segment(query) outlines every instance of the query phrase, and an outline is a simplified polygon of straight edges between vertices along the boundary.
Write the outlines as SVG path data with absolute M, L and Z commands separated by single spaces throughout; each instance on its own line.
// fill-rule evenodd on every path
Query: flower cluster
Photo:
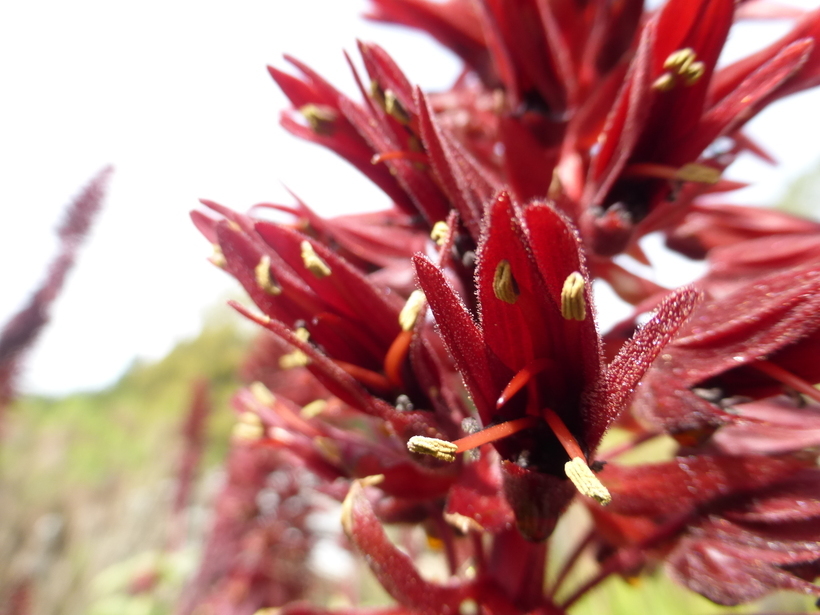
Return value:
M 724 68 L 715 67 L 733 22 L 782 12 L 764 2 L 673 0 L 649 12 L 641 1 L 585 2 L 578 0 L 372 0 L 371 18 L 424 30 L 462 58 L 465 70 L 449 91 L 432 94 L 413 86 L 383 48 L 359 43 L 366 78 L 353 71 L 363 99 L 355 102 L 299 61 L 287 57 L 298 73 L 268 69 L 294 106 L 281 117 L 286 130 L 338 153 L 383 190 L 391 207 L 378 213 L 322 219 L 306 205 L 261 204 L 246 214 L 203 200 L 212 213 L 193 212 L 194 223 L 215 248 L 211 260 L 238 280 L 257 307 L 233 306 L 266 330 L 248 369 L 259 382 L 236 397 L 241 416 L 237 448 L 285 455 L 293 472 L 309 472 L 319 480 L 316 490 L 342 500 L 342 525 L 348 539 L 398 605 L 377 611 L 352 608 L 335 613 L 561 613 L 611 574 L 636 574 L 663 561 L 674 579 L 718 603 L 736 605 L 781 587 L 820 595 L 812 581 L 820 572 L 820 395 L 812 384 L 820 382 L 820 225 L 781 213 L 721 204 L 719 195 L 740 186 L 722 174 L 741 152 L 768 157 L 741 129 L 760 109 L 786 95 L 820 83 L 820 53 L 814 50 L 820 11 L 799 14 L 790 33 L 767 48 Z M 649 264 L 638 240 L 653 231 L 665 234 L 669 248 L 707 262 L 707 275 L 689 287 L 669 290 L 628 270 L 623 258 Z M 557 522 L 574 499 L 587 507 L 592 527 L 549 588 L 544 586 L 547 546 Z M 418 524 L 443 551 L 451 574 L 447 583 L 429 582 L 384 531 L 391 524 Z M 603 280 L 635 308 L 633 316 L 602 334 L 596 325 L 592 284 Z M 618 463 L 618 455 L 650 439 L 672 436 L 677 448 L 667 461 L 630 466 Z M 567 573 L 587 550 L 598 556 L 599 573 L 579 588 L 566 588 Z M 327 613 L 322 607 L 282 600 L 254 606 L 283 606 L 287 615 Z M 614 425 L 630 437 L 624 445 L 599 451 L 603 435 Z M 265 208 L 287 213 L 290 223 L 265 221 Z M 228 481 L 250 481 L 238 468 Z

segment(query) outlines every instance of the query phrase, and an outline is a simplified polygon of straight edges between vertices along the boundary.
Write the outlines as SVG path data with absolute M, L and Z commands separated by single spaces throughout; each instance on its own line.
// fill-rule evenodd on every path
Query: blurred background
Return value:
M 366 0 L 288 2 L 284 0 L 196 1 L 121 3 L 99 0 L 6 2 L 0 8 L 0 78 L 4 92 L 0 119 L 0 197 L 5 229 L 0 246 L 0 323 L 6 323 L 41 281 L 58 245 L 54 233 L 65 205 L 98 170 L 111 163 L 115 168 L 103 210 L 53 311 L 51 322 L 27 357 L 19 382 L 24 395 L 4 420 L 0 459 L 0 597 L 22 573 L 50 580 L 38 599 L 37 613 L 163 612 L 156 601 L 130 602 L 118 595 L 117 565 L 126 579 L 167 540 L 158 516 L 168 511 L 178 435 L 190 399 L 192 379 L 203 376 L 211 381 L 213 408 L 205 466 L 214 468 L 225 452 L 231 417 L 225 409 L 248 336 L 224 304 L 226 295 L 238 292 L 234 282 L 206 261 L 211 249 L 190 223 L 188 212 L 204 197 L 242 211 L 260 201 L 293 203 L 286 187 L 324 216 L 388 207 L 386 197 L 336 156 L 291 137 L 277 125 L 286 101 L 265 71 L 266 63 L 287 69 L 285 52 L 308 64 L 346 93 L 359 97 L 341 51 L 355 52 L 355 38 L 383 45 L 413 82 L 428 90 L 445 89 L 458 74 L 459 63 L 433 41 L 414 33 L 363 21 Z M 820 92 L 812 91 L 778 103 L 749 124 L 748 132 L 780 162 L 777 168 L 744 158 L 731 167 L 728 177 L 754 184 L 730 196 L 737 203 L 788 206 L 810 216 L 820 198 Z M 723 64 L 763 46 L 787 31 L 788 22 L 748 23 L 732 32 Z M 191 527 L 206 527 L 205 505 L 219 481 L 218 473 L 206 474 L 195 499 L 202 506 Z M 678 258 L 672 285 L 690 280 L 699 268 Z M 196 559 L 193 551 L 169 568 L 180 580 Z M 107 532 L 113 533 L 95 549 L 71 547 L 90 544 Z M 607 314 L 610 323 L 622 314 L 615 305 Z M 817 1 L 789 2 L 812 9 Z M 655 247 L 654 258 L 670 258 Z

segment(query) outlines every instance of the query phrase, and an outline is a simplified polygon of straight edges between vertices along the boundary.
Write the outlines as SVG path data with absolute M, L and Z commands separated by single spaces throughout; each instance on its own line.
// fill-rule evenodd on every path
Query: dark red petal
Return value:
M 805 463 L 794 460 L 769 458 L 755 455 L 732 457 L 731 456 L 703 455 L 680 457 L 670 462 L 629 467 L 609 464 L 600 472 L 599 477 L 612 494 L 612 501 L 608 507 L 609 511 L 620 514 L 646 516 L 672 516 L 691 511 L 716 499 L 742 494 L 782 482 L 804 467 Z
M 389 418 L 396 413 L 394 408 L 382 401 L 372 396 L 351 376 L 313 346 L 299 339 L 289 327 L 283 323 L 273 319 L 262 319 L 255 315 L 243 306 L 235 302 L 229 302 L 235 309 L 245 316 L 269 330 L 295 348 L 305 353 L 311 361 L 307 367 L 330 392 L 352 406 L 368 414 L 382 418 Z
M 390 595 L 402 605 L 421 615 L 441 615 L 447 613 L 455 615 L 459 612 L 461 602 L 468 597 L 468 592 L 463 586 L 455 585 L 444 586 L 431 583 L 423 579 L 416 569 L 411 558 L 391 543 L 374 513 L 360 481 L 355 481 L 352 485 L 343 505 L 343 526 L 348 537 L 355 547 L 365 558 L 368 565 L 380 583 Z
M 625 407 L 638 384 L 655 359 L 680 328 L 692 312 L 699 295 L 693 289 L 685 288 L 675 292 L 661 303 L 652 319 L 626 342 L 616 357 L 607 368 L 605 376 L 605 396 L 603 400 L 604 408 L 600 408 L 600 412 L 606 419 L 599 422 L 604 430 L 620 413 Z
M 559 332 L 564 323 L 554 296 L 547 293 L 542 280 L 527 243 L 527 238 L 518 220 L 519 216 L 507 193 L 501 192 L 485 214 L 482 238 L 477 250 L 477 264 L 475 275 L 481 325 L 485 341 L 493 352 L 509 370 L 506 374 L 498 374 L 496 380 L 502 380 L 501 388 L 515 374 L 537 358 L 546 357 L 556 360 L 563 352 L 562 339 L 552 339 L 550 334 Z M 512 302 L 499 298 L 494 287 L 495 276 L 503 260 L 507 262 L 518 294 Z M 546 241 L 557 240 L 550 237 Z
M 439 331 L 463 378 L 482 420 L 486 425 L 490 422 L 500 386 L 496 385 L 494 371 L 498 369 L 498 365 L 492 365 L 488 356 L 483 334 L 459 296 L 446 280 L 442 271 L 424 256 L 416 255 L 413 260 L 420 287 L 424 292 L 435 318 Z
M 749 76 L 725 97 L 709 109 L 700 120 L 696 129 L 688 134 L 682 134 L 679 141 L 674 139 L 669 147 L 677 148 L 680 142 L 679 162 L 694 159 L 712 142 L 718 137 L 735 131 L 759 111 L 777 89 L 799 70 L 808 58 L 814 47 L 814 42 L 810 39 L 802 39 L 787 47 Z
M 394 295 L 388 295 L 381 289 L 376 287 L 358 270 L 323 245 L 292 230 L 269 222 L 259 222 L 256 226 L 257 233 L 274 249 L 293 270 L 302 274 L 302 278 L 309 287 L 340 315 L 352 322 L 357 322 L 384 344 L 389 345 L 400 331 L 398 315 L 402 305 L 401 299 Z M 322 260 L 329 266 L 331 273 L 325 277 L 316 277 L 305 268 L 301 255 L 301 245 L 302 241 L 308 241 Z
M 480 168 L 476 160 L 448 134 L 439 125 L 424 94 L 417 88 L 416 93 L 418 100 L 420 130 L 425 149 L 430 157 L 431 165 L 443 188 L 458 213 L 463 223 L 477 242 L 480 232 L 480 222 L 486 202 L 493 196 L 497 189 L 488 178 L 488 173 Z
M 751 601 L 778 589 L 786 589 L 815 595 L 820 594 L 820 587 L 811 584 L 773 565 L 754 557 L 749 553 L 735 551 L 717 542 L 704 539 L 688 538 L 680 543 L 670 555 L 667 569 L 671 577 L 685 586 L 719 604 L 735 605 Z

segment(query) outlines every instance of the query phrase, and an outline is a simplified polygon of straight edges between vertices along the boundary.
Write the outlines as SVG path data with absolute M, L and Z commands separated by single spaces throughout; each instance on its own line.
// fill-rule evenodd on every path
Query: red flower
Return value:
M 595 325 L 587 273 L 577 234 L 563 217 L 546 204 L 531 204 L 524 209 L 515 206 L 503 192 L 488 209 L 477 254 L 476 284 L 478 323 L 433 262 L 419 257 L 415 259 L 417 274 L 443 337 L 468 388 L 484 426 L 496 425 L 482 435 L 465 438 L 453 453 L 501 437 L 494 445 L 503 458 L 507 496 L 514 508 L 520 530 L 533 541 L 547 538 L 575 491 L 567 475 L 584 494 L 606 500 L 588 467 L 604 432 L 624 408 L 640 378 L 692 309 L 695 293 L 685 290 L 665 302 L 654 319 L 629 342 L 609 367 L 602 363 L 600 340 Z M 574 475 L 571 465 L 577 462 L 585 468 L 584 480 Z

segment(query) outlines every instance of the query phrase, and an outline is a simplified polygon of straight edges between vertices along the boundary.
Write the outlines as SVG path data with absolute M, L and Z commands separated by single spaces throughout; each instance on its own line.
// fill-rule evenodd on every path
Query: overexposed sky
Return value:
M 206 197 L 241 210 L 261 201 L 292 202 L 283 184 L 325 215 L 389 205 L 384 196 L 351 168 L 331 154 L 289 136 L 278 127 L 279 111 L 288 105 L 264 69 L 268 63 L 284 68 L 283 52 L 306 62 L 343 90 L 355 92 L 341 50 L 355 51 L 355 38 L 377 42 L 389 51 L 412 80 L 429 90 L 446 88 L 458 72 L 458 62 L 425 36 L 360 20 L 366 0 L 241 0 L 234 3 L 186 0 L 127 3 L 108 0 L 36 1 L 0 5 L 0 106 L 0 198 L 5 232 L 0 243 L 0 325 L 17 310 L 40 281 L 56 249 L 54 230 L 68 201 L 95 172 L 110 162 L 116 168 L 104 209 L 53 312 L 52 322 L 29 357 L 23 379 L 24 390 L 55 394 L 104 386 L 118 377 L 136 357 L 157 358 L 200 328 L 204 311 L 237 285 L 205 261 L 210 248 L 191 225 L 187 213 Z M 750 131 L 782 161 L 779 169 L 740 163 L 729 173 L 734 179 L 761 180 L 759 190 L 739 195 L 744 201 L 767 202 L 777 197 L 785 181 L 815 166 L 820 158 L 820 123 L 815 120 L 820 97 L 816 91 L 782 104 L 750 125 Z M 743 54 L 786 27 L 768 23 L 732 36 L 732 54 Z

